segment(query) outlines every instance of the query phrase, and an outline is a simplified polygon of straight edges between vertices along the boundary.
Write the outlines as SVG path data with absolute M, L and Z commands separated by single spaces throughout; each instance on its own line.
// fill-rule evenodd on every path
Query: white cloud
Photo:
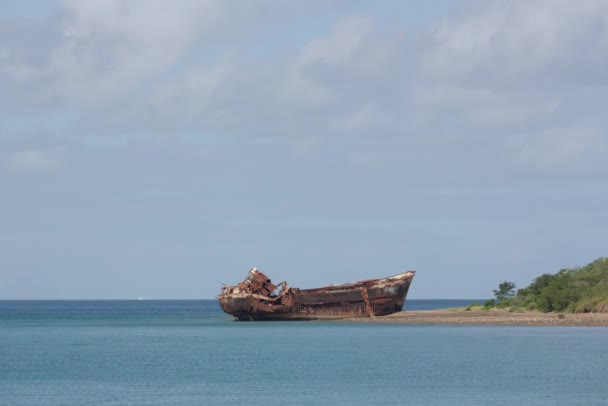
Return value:
M 473 109 L 468 109 L 465 114 L 466 120 L 473 125 L 484 128 L 501 129 L 508 129 L 514 126 L 518 126 L 525 125 L 543 118 L 550 117 L 557 111 L 560 106 L 560 101 L 556 99 L 552 100 L 548 97 L 547 100 L 511 100 L 500 103 L 491 103 L 488 105 L 480 105 Z
M 547 173 L 562 174 L 574 174 L 579 175 L 591 171 L 601 174 L 601 169 L 608 160 L 608 138 L 605 133 L 596 128 L 590 127 L 567 127 L 563 128 L 552 128 L 533 133 L 521 134 L 513 137 L 510 141 L 510 146 L 516 150 L 518 159 L 521 164 Z
M 532 134 L 516 148 L 508 148 L 514 162 L 531 162 L 543 154 L 543 167 L 556 167 L 587 159 L 589 152 L 577 152 L 569 137 L 537 134 L 565 134 L 576 128 L 593 128 L 596 135 L 585 137 L 581 144 L 605 145 L 607 123 L 602 114 L 608 95 L 600 89 L 608 82 L 608 2 L 589 0 L 573 7 L 569 1 L 473 1 L 456 14 L 415 35 L 404 36 L 405 27 L 392 31 L 367 16 L 341 14 L 327 32 L 313 36 L 305 43 L 269 57 L 250 57 L 256 52 L 242 52 L 244 26 L 266 29 L 256 18 L 263 15 L 271 24 L 297 12 L 275 2 L 229 3 L 217 0 L 182 0 L 176 3 L 109 0 L 64 1 L 64 13 L 59 17 L 60 35 L 48 61 L 33 63 L 13 57 L 16 48 L 0 46 L 0 77 L 9 78 L 12 96 L 21 89 L 25 98 L 47 93 L 55 95 L 47 100 L 82 110 L 82 125 L 99 132 L 178 133 L 182 131 L 207 133 L 219 137 L 287 137 L 302 146 L 319 142 L 351 132 L 377 140 L 388 134 L 406 139 L 410 150 L 439 145 L 441 134 L 455 134 L 470 144 L 480 135 L 501 147 L 524 134 Z M 40 72 L 35 93 L 28 87 L 18 88 L 18 73 L 23 79 Z M 438 138 L 431 143 L 422 140 L 430 136 Z M 325 3 L 311 3 L 311 9 Z
M 512 81 L 525 82 L 532 76 L 536 79 L 548 75 L 552 78 L 570 76 L 571 80 L 589 80 L 585 76 L 571 77 L 580 69 L 607 67 L 606 58 L 599 57 L 608 51 L 608 3 L 601 0 L 590 0 L 578 3 L 574 7 L 570 0 L 503 1 L 495 0 L 483 2 L 474 2 L 459 16 L 437 25 L 430 36 L 427 50 L 422 61 L 423 70 L 432 77 L 438 77 L 455 80 L 488 81 L 497 86 L 509 86 Z
M 316 81 L 312 72 L 320 65 L 335 65 L 347 62 L 352 56 L 372 30 L 372 24 L 369 19 L 357 16 L 351 16 L 338 21 L 329 35 L 314 39 L 304 46 L 300 52 L 295 56 L 287 73 L 285 83 L 286 99 L 291 102 L 298 102 L 324 105 L 333 102 L 335 97 L 332 90 Z
M 348 60 L 361 45 L 363 40 L 371 33 L 373 26 L 371 20 L 367 18 L 358 16 L 351 16 L 338 21 L 329 35 L 315 39 L 310 42 L 300 51 L 293 64 L 296 69 L 304 69 L 309 65 L 319 62 L 330 64 L 334 64 L 342 63 Z
M 329 123 L 329 128 L 346 132 L 355 132 L 369 130 L 369 129 L 388 124 L 390 120 L 387 114 L 382 111 L 376 106 L 373 104 L 368 104 L 358 109 L 333 119 Z
M 94 102 L 108 97 L 123 95 L 134 86 L 171 69 L 186 53 L 203 33 L 219 22 L 224 11 L 223 2 L 215 0 L 182 0 L 169 5 L 165 1 L 153 0 L 144 2 L 115 0 L 75 1 L 64 1 L 65 18 L 63 22 L 63 43 L 53 52 L 52 67 L 59 79 L 57 91 L 61 94 L 67 93 L 68 97 Z
M 17 171 L 46 171 L 56 169 L 63 165 L 63 161 L 62 156 L 64 152 L 60 149 L 50 149 L 46 150 L 38 149 L 28 149 L 12 153 L 7 159 L 6 164 L 9 169 Z

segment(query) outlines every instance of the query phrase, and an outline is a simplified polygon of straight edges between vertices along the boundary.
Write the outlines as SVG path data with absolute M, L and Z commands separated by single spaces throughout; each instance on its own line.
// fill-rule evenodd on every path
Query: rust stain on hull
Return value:
M 288 286 L 285 281 L 275 286 L 268 277 L 253 267 L 244 281 L 235 286 L 222 286 L 222 292 L 218 297 L 221 308 L 236 319 L 242 321 L 271 320 L 298 320 L 337 319 L 359 317 L 371 317 L 388 315 L 402 310 L 409 287 L 416 271 L 410 271 L 386 278 L 374 279 L 313 289 L 301 289 Z

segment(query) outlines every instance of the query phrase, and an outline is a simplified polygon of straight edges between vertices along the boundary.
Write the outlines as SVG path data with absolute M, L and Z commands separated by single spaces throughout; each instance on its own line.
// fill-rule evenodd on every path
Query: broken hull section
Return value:
M 241 283 L 235 287 L 226 287 L 223 293 L 218 296 L 219 304 L 225 312 L 232 315 L 238 320 L 244 321 L 267 320 L 300 320 L 335 319 L 383 316 L 402 310 L 409 287 L 415 274 L 413 270 L 392 277 L 324 287 L 315 289 L 301 289 L 289 287 L 283 282 L 281 292 L 266 295 L 253 292 Z M 251 278 L 251 270 L 248 279 L 260 279 L 259 274 L 271 285 L 270 279 L 256 270 L 258 274 Z

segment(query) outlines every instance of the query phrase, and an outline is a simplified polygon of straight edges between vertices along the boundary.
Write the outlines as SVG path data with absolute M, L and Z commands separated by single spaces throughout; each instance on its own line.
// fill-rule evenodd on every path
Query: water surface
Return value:
M 608 328 L 544 327 L 440 326 L 329 322 L 279 322 L 237 323 L 220 311 L 215 301 L 0 301 L 0 405 L 223 405 L 246 404 L 255 405 L 282 404 L 299 405 L 322 404 L 375 405 L 379 404 L 446 405 L 460 404 L 601 405 L 608 399 L 606 376 L 608 361 Z M 405 308 L 416 309 L 462 306 L 472 301 L 408 301 Z

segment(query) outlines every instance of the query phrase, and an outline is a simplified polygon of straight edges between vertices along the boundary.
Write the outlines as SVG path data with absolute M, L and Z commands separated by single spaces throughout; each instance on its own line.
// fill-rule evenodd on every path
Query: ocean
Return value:
M 342 322 L 235 322 L 221 311 L 215 301 L 0 301 L 0 406 L 97 405 L 358 405 L 394 404 L 399 405 L 608 405 L 608 329 L 583 327 L 523 327 L 383 324 Z M 406 309 L 415 310 L 462 306 L 481 300 L 407 300 Z

